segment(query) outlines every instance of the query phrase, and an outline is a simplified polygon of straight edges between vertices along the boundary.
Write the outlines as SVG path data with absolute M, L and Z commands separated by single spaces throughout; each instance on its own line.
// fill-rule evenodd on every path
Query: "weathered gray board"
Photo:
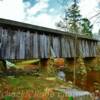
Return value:
M 35 31 L 33 32 L 29 30 L 25 31 L 19 29 L 3 28 L 1 25 L 0 30 L 0 45 L 1 43 L 0 51 L 1 55 L 0 59 L 24 59 L 41 58 L 57 57 L 61 57 L 68 58 L 73 57 L 77 55 L 78 56 L 75 51 L 75 38 L 73 37 L 61 35 L 47 34 L 45 32 Z M 77 51 L 81 56 L 86 57 L 95 57 L 96 55 L 96 49 L 97 41 L 93 41 L 91 40 L 78 38 L 77 47 L 78 48 Z M 54 54 L 54 55 L 52 54 L 51 49 L 51 47 Z

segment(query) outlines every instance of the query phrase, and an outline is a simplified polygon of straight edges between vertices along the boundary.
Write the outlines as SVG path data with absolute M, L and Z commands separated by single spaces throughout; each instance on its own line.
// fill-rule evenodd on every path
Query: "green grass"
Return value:
M 50 89 L 53 89 L 57 87 L 60 87 L 62 85 L 66 86 L 66 85 L 63 81 L 59 80 L 54 77 L 56 79 L 54 80 L 49 80 L 45 79 L 48 77 L 46 75 L 44 78 L 44 75 L 39 77 L 33 76 L 21 76 L 14 78 L 16 77 L 11 76 L 3 78 L 3 79 L 1 84 L 2 92 L 2 94 L 4 90 L 7 91 L 7 88 L 10 92 L 11 90 L 11 93 L 15 93 L 17 96 L 17 92 L 20 92 L 20 94 L 23 90 L 23 92 L 28 91 L 26 92 L 31 91 L 32 91 L 37 94 L 43 94 L 48 93 L 46 92 Z M 60 98 L 62 95 L 64 98 L 65 94 L 60 92 L 55 91 L 57 92 L 52 92 L 52 94 L 50 94 L 47 100 L 51 100 L 49 99 L 52 98 L 52 100 L 61 100 L 56 98 Z M 6 83 L 4 84 L 2 84 L 2 83 Z

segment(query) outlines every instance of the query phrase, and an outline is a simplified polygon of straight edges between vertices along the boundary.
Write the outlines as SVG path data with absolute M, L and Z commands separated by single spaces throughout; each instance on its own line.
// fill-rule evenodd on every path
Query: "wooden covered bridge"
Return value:
M 42 58 L 48 58 L 52 57 L 59 58 L 72 58 L 75 56 L 80 56 L 80 55 L 85 58 L 86 57 L 95 57 L 96 55 L 96 50 L 97 40 L 80 35 L 77 35 L 77 40 L 75 39 L 76 35 L 71 33 L 60 31 L 43 27 L 32 25 L 24 23 L 9 20 L 1 19 L 0 20 L 0 59 L 25 59 Z
M 2 62 L 3 60 L 3 65 L 5 66 L 5 70 L 6 68 L 5 59 L 19 59 L 17 60 L 24 59 L 30 59 L 39 58 L 41 62 L 41 66 L 45 67 L 45 62 L 47 65 L 48 59 L 48 58 L 52 57 L 57 58 L 65 58 L 62 60 L 66 59 L 67 64 L 66 66 L 70 67 L 72 70 L 74 67 L 74 74 L 73 72 L 74 77 L 72 79 L 75 80 L 75 67 L 76 69 L 75 63 L 77 66 L 77 63 L 75 61 L 76 57 L 83 57 L 84 63 L 87 65 L 85 66 L 89 66 L 89 62 L 93 68 L 96 64 L 94 62 L 94 65 L 92 64 L 91 63 L 96 56 L 96 48 L 98 41 L 95 39 L 84 36 L 78 34 L 74 34 L 66 32 L 56 30 L 42 27 L 28 24 L 14 21 L 2 19 L 0 19 L 0 58 Z M 90 81 L 91 84 L 91 77 L 90 75 L 87 79 L 88 82 L 86 82 L 88 85 L 85 87 L 89 88 L 89 85 L 92 87 L 94 86 L 89 84 Z M 71 79 L 71 78 L 70 73 L 68 77 Z M 77 81 L 76 83 L 78 84 Z M 72 59 L 69 59 L 70 58 Z M 80 64 L 79 65 L 80 67 Z M 83 88 L 83 85 L 82 86 Z

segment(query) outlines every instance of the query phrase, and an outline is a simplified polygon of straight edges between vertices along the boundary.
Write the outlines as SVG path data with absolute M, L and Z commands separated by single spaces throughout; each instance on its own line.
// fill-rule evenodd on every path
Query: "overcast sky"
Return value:
M 4 18 L 18 21 L 29 23 L 41 26 L 52 28 L 56 28 L 55 23 L 59 21 L 63 15 L 63 11 L 64 11 L 63 7 L 57 2 L 57 0 L 0 0 L 0 18 Z M 98 2 L 100 5 L 100 0 L 80 0 L 79 6 L 80 8 L 80 12 L 83 16 L 84 17 L 90 18 L 96 14 L 98 10 Z M 93 32 L 96 33 L 97 33 L 99 28 L 100 28 L 100 23 L 96 23 L 96 19 L 95 17 L 91 19 L 91 21 L 94 25 Z M 72 4 L 70 3 L 72 2 L 68 2 L 68 5 Z M 62 0 L 59 0 L 60 1 Z

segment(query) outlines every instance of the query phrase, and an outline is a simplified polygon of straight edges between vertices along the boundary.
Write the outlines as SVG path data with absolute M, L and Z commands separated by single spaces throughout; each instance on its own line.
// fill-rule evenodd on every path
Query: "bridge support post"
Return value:
M 48 65 L 48 59 L 41 59 L 40 61 L 40 65 L 42 68 L 46 68 Z
M 6 62 L 3 58 L 3 60 L 0 60 L 1 63 L 0 64 L 1 69 L 0 67 L 1 71 L 6 72 L 7 71 L 7 67 Z

